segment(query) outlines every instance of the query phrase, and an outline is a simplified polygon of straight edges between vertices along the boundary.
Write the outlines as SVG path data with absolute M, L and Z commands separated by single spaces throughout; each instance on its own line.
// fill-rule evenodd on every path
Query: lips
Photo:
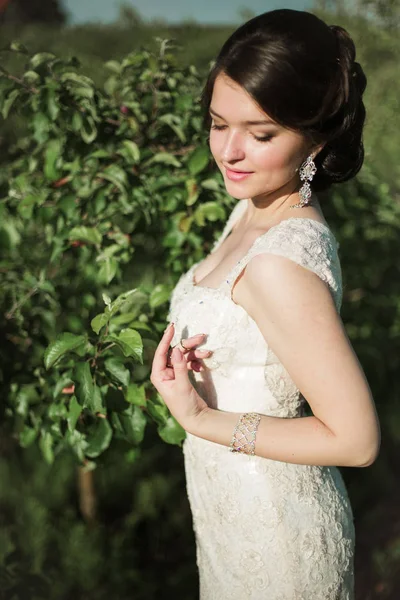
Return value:
M 226 174 L 227 178 L 233 181 L 241 181 L 246 178 L 250 176 L 253 172 L 236 171 L 229 169 L 225 166 Z
M 232 169 L 224 165 L 225 169 L 228 171 L 230 171 L 234 173 L 241 173 L 248 174 L 252 172 L 247 171 Z

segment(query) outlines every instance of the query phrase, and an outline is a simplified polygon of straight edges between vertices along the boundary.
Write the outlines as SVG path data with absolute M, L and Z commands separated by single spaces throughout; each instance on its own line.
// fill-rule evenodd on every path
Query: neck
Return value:
M 297 189 L 291 191 L 287 189 L 285 193 L 274 192 L 267 196 L 258 196 L 247 199 L 247 209 L 246 213 L 245 226 L 254 226 L 262 228 L 264 224 L 270 223 L 271 220 L 279 219 L 288 211 L 290 206 L 299 202 L 300 198 Z M 309 204 L 315 204 L 315 199 L 313 195 Z M 289 211 L 292 215 L 294 211 Z

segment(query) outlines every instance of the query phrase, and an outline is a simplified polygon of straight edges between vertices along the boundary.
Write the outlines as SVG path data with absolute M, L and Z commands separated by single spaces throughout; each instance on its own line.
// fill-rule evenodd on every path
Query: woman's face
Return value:
M 262 197 L 278 191 L 278 196 L 294 192 L 300 182 L 299 175 L 296 171 L 311 152 L 310 147 L 306 144 L 304 136 L 274 123 L 258 106 L 245 90 L 224 74 L 219 74 L 215 81 L 210 108 L 212 120 L 210 135 L 210 150 L 224 178 L 226 189 L 231 196 L 237 199 Z M 230 170 L 246 172 L 235 174 Z M 261 123 L 250 123 L 255 121 Z

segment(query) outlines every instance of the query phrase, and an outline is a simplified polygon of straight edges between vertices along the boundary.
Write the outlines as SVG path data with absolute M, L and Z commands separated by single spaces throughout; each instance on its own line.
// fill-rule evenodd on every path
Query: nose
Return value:
M 228 163 L 232 161 L 241 160 L 243 159 L 245 154 L 242 145 L 242 140 L 239 132 L 234 132 L 232 131 L 225 136 L 224 143 L 222 148 L 221 157 L 222 161 Z

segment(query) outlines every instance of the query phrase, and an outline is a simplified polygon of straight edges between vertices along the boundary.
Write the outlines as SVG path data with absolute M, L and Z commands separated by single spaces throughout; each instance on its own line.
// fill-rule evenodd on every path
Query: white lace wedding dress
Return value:
M 200 600 L 354 600 L 354 574 L 353 570 L 355 535 L 352 511 L 344 482 L 338 467 L 301 465 L 230 452 L 227 447 L 187 434 L 183 446 L 188 497 L 193 517 L 200 582 Z M 231 285 L 254 255 L 266 252 L 282 255 L 315 272 L 329 286 L 339 312 L 342 298 L 341 270 L 337 252 L 338 244 L 330 229 L 325 225 L 309 218 L 294 217 L 282 221 L 257 238 L 245 256 L 238 262 L 218 289 L 194 285 L 193 274 L 198 262 L 182 275 L 172 293 L 168 318 L 175 323 L 174 345 L 181 339 L 200 333 L 208 334 L 202 346 L 214 352 L 204 362 L 204 372 L 189 372 L 193 385 L 210 406 L 226 411 L 241 412 L 251 411 L 283 418 L 299 418 L 304 415 L 304 399 L 283 366 L 269 347 L 256 324 L 243 308 L 231 300 Z M 218 248 L 247 207 L 247 199 L 237 202 L 212 252 Z

